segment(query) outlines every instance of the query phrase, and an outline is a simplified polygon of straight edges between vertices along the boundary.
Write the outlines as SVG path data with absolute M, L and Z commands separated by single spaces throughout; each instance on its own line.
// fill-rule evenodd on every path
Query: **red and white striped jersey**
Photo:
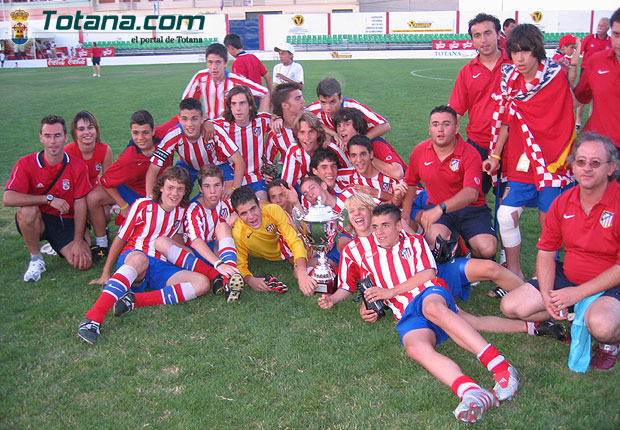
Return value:
M 266 139 L 266 150 L 265 152 L 268 160 L 272 163 L 274 163 L 278 154 L 280 155 L 280 160 L 284 161 L 285 159 L 286 153 L 289 148 L 297 144 L 296 140 L 293 134 L 293 129 L 283 127 L 280 134 L 277 134 L 272 131 L 269 132 Z
M 310 172 L 311 157 L 298 143 L 288 149 L 285 155 L 281 177 L 284 180 L 288 183 L 294 186 L 305 176 Z M 350 169 L 352 165 L 343 151 L 339 148 L 337 144 L 331 142 L 326 146 L 333 150 L 337 154 L 340 161 L 340 165 Z
M 300 145 L 296 144 L 288 149 L 284 158 L 283 169 L 280 177 L 289 184 L 293 186 L 297 185 L 303 177 L 308 174 L 311 160 L 310 156 Z
M 215 136 L 205 144 L 202 135 L 199 136 L 196 142 L 191 142 L 186 138 L 180 123 L 169 131 L 158 145 L 156 150 L 150 160 L 154 164 L 161 167 L 170 155 L 176 150 L 182 160 L 191 167 L 197 170 L 202 166 L 206 164 L 213 164 L 218 165 L 223 163 L 235 153 L 239 150 L 236 145 L 219 125 L 213 124 L 215 131 Z
M 344 98 L 340 108 L 355 108 L 363 113 L 368 125 L 368 131 L 378 125 L 387 123 L 387 120 L 374 112 L 366 106 L 352 99 Z M 319 100 L 306 107 L 306 110 L 311 112 L 317 116 L 323 124 L 333 130 L 336 130 L 331 117 L 322 110 Z
M 128 250 L 135 249 L 144 252 L 146 255 L 166 261 L 165 257 L 155 249 L 155 240 L 159 237 L 167 237 L 172 238 L 175 234 L 179 233 L 182 225 L 185 212 L 185 208 L 178 206 L 169 212 L 165 211 L 162 207 L 150 198 L 140 198 L 133 203 L 131 207 L 128 215 L 118 232 L 117 236 L 126 242 L 123 252 Z
M 238 85 L 245 85 L 249 87 L 254 97 L 263 97 L 267 95 L 268 89 L 244 77 L 228 71 L 225 72 L 225 79 L 220 83 L 215 83 L 207 68 L 197 72 L 192 78 L 182 94 L 182 99 L 193 97 L 203 102 L 204 111 L 210 119 L 218 118 L 225 109 L 225 97 L 229 90 Z
M 376 286 L 388 289 L 393 288 L 403 283 L 419 272 L 430 269 L 437 269 L 435 261 L 428 245 L 421 235 L 409 235 L 401 231 L 398 243 L 389 249 L 383 248 L 377 243 L 374 234 L 364 237 L 359 237 L 346 245 L 341 254 L 339 269 L 339 287 L 351 293 L 355 291 L 357 281 L 367 276 L 371 276 Z M 392 310 L 395 318 L 399 321 L 408 304 L 424 289 L 436 284 L 431 280 L 403 294 L 398 295 L 386 302 Z
M 393 194 L 394 192 L 393 187 L 397 184 L 402 182 L 386 175 L 380 172 L 375 176 L 371 178 L 363 177 L 356 169 L 351 175 L 349 180 L 350 184 L 356 185 L 355 184 L 368 186 L 375 189 L 388 193 Z
M 188 236 L 188 244 L 191 244 L 194 240 L 199 239 L 209 242 L 216 239 L 215 234 L 215 229 L 221 222 L 225 222 L 233 210 L 229 202 L 220 200 L 213 209 L 207 208 L 197 201 L 191 203 L 186 212 L 184 223 L 185 231 Z
M 243 185 L 256 182 L 262 179 L 260 169 L 263 163 L 262 158 L 265 153 L 265 134 L 270 131 L 270 113 L 260 112 L 257 117 L 244 127 L 240 127 L 234 122 L 230 123 L 221 118 L 214 120 L 213 123 L 221 127 L 235 143 L 239 149 L 246 163 L 246 169 L 243 181 Z

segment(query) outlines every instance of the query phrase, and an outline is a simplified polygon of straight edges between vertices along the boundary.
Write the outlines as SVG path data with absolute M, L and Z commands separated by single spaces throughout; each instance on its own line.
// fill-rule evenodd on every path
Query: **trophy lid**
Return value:
M 332 208 L 328 206 L 323 205 L 321 201 L 320 195 L 317 199 L 317 204 L 308 208 L 307 213 L 302 217 L 303 221 L 309 222 L 313 222 L 322 223 L 335 220 L 339 218 L 338 214 L 334 212 Z

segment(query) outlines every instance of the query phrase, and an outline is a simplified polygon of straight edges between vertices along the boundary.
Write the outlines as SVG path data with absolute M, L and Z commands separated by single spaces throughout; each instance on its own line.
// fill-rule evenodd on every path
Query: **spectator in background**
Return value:
M 246 77 L 261 86 L 261 77 L 265 82 L 265 86 L 271 93 L 272 82 L 272 78 L 260 60 L 255 55 L 247 53 L 243 48 L 242 42 L 239 35 L 232 33 L 224 37 L 224 44 L 229 54 L 232 55 L 235 59 L 232 65 L 232 72 L 239 75 Z
M 605 17 L 599 20 L 596 33 L 585 36 L 581 45 L 581 54 L 583 57 L 581 64 L 581 70 L 580 77 L 583 76 L 592 55 L 598 52 L 611 49 L 611 40 L 608 34 L 610 27 L 610 19 Z M 578 106 L 577 111 L 577 130 L 580 131 L 582 118 L 585 106 Z
M 505 45 L 505 42 L 513 28 L 517 25 L 515 20 L 511 18 L 507 18 L 503 23 L 502 26 L 502 30 L 499 35 L 499 42 L 498 46 L 503 49 Z
M 577 38 L 571 34 L 566 34 L 559 39 L 558 49 L 552 58 L 555 62 L 559 64 L 568 75 L 571 87 L 575 85 L 576 77 L 576 68 L 579 61 L 579 55 L 575 53 L 580 51 L 581 43 L 580 39 Z
M 582 103 L 588 103 L 594 101 L 591 115 L 584 128 L 585 131 L 592 131 L 609 137 L 618 149 L 620 146 L 620 113 L 617 109 L 620 105 L 620 88 L 618 84 L 620 77 L 620 69 L 619 65 L 620 57 L 620 8 L 613 13 L 610 20 L 612 33 L 611 42 L 612 49 L 606 49 L 591 56 L 574 91 L 576 99 Z
M 97 43 L 93 41 L 93 45 L 91 49 L 91 53 L 93 69 L 93 77 L 101 77 L 100 72 L 101 50 L 101 48 L 97 47 Z
M 280 58 L 280 62 L 274 66 L 273 73 L 273 80 L 274 84 L 280 84 L 285 82 L 298 84 L 300 90 L 303 90 L 304 74 L 303 68 L 300 64 L 293 61 L 295 50 L 293 46 L 288 43 L 279 43 L 273 50 L 278 53 Z

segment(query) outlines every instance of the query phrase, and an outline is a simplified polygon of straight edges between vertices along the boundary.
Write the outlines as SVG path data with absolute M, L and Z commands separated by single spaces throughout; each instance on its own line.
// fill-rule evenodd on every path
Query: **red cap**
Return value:
M 574 44 L 578 43 L 576 37 L 571 34 L 567 34 L 563 36 L 562 36 L 559 41 L 559 47 L 562 47 L 569 44 Z

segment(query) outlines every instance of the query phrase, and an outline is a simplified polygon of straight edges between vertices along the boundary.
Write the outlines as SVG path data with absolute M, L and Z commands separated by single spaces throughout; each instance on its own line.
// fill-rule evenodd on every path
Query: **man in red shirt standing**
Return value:
M 265 80 L 265 86 L 271 93 L 272 82 L 272 78 L 261 61 L 254 55 L 246 52 L 243 48 L 242 42 L 239 35 L 232 33 L 224 37 L 224 45 L 228 51 L 235 59 L 232 65 L 232 72 L 245 77 L 255 82 L 256 84 L 261 85 L 261 79 Z
M 614 180 L 618 175 L 618 157 L 614 145 L 605 137 L 587 132 L 575 143 L 571 158 L 572 168 L 578 185 L 558 197 L 550 207 L 538 244 L 538 253 L 536 267 L 537 279 L 533 279 L 507 294 L 502 300 L 501 309 L 505 316 L 530 321 L 539 321 L 552 317 L 559 320 L 566 319 L 567 311 L 583 299 L 601 293 L 581 315 L 589 333 L 600 341 L 598 353 L 590 363 L 595 369 L 610 370 L 616 361 L 620 339 L 620 221 L 617 217 L 620 212 L 620 185 Z M 557 251 L 563 247 L 565 252 L 564 262 L 556 262 Z M 576 309 L 576 322 L 580 317 L 580 312 Z
M 93 41 L 93 46 L 91 49 L 91 53 L 93 69 L 93 77 L 101 77 L 100 72 L 100 70 L 101 48 L 97 47 L 97 43 Z
M 24 281 L 38 281 L 46 269 L 39 245 L 41 240 L 48 240 L 53 249 L 64 257 L 71 266 L 83 270 L 90 268 L 92 261 L 90 249 L 84 238 L 87 215 L 86 196 L 92 188 L 89 181 L 87 167 L 83 160 L 64 153 L 64 147 L 68 136 L 64 119 L 53 114 L 41 119 L 40 140 L 43 145 L 43 150 L 20 158 L 13 169 L 3 196 L 3 204 L 8 207 L 18 207 L 16 218 L 17 227 L 31 256 L 29 266 L 23 277 Z
M 609 137 L 616 146 L 620 148 L 620 113 L 617 108 L 620 104 L 620 62 L 620 8 L 613 13 L 610 20 L 612 37 L 611 42 L 612 49 L 605 50 L 592 55 L 589 60 L 588 66 L 584 71 L 574 91 L 578 102 L 587 103 L 594 101 L 592 113 L 584 128 L 585 131 L 592 131 Z
M 611 48 L 611 40 L 607 33 L 608 33 L 610 26 L 610 20 L 607 18 L 601 18 L 598 24 L 596 33 L 587 36 L 583 39 L 581 47 L 581 54 L 583 57 L 581 65 L 581 71 L 580 76 L 583 76 L 589 62 L 591 56 L 596 53 L 602 51 L 607 50 Z M 577 109 L 577 120 L 578 132 L 581 126 L 581 117 L 583 116 L 584 106 L 579 106 Z
M 480 13 L 469 22 L 469 33 L 478 55 L 461 69 L 457 77 L 448 105 L 457 112 L 459 120 L 468 111 L 469 120 L 466 130 L 467 140 L 479 153 L 483 161 L 488 158 L 489 145 L 492 139 L 491 129 L 492 123 L 492 117 L 495 107 L 491 95 L 498 90 L 502 75 L 502 64 L 511 63 L 504 50 L 498 48 L 498 35 L 500 27 L 500 22 L 495 16 Z M 482 190 L 486 195 L 491 188 L 491 178 L 484 174 Z

